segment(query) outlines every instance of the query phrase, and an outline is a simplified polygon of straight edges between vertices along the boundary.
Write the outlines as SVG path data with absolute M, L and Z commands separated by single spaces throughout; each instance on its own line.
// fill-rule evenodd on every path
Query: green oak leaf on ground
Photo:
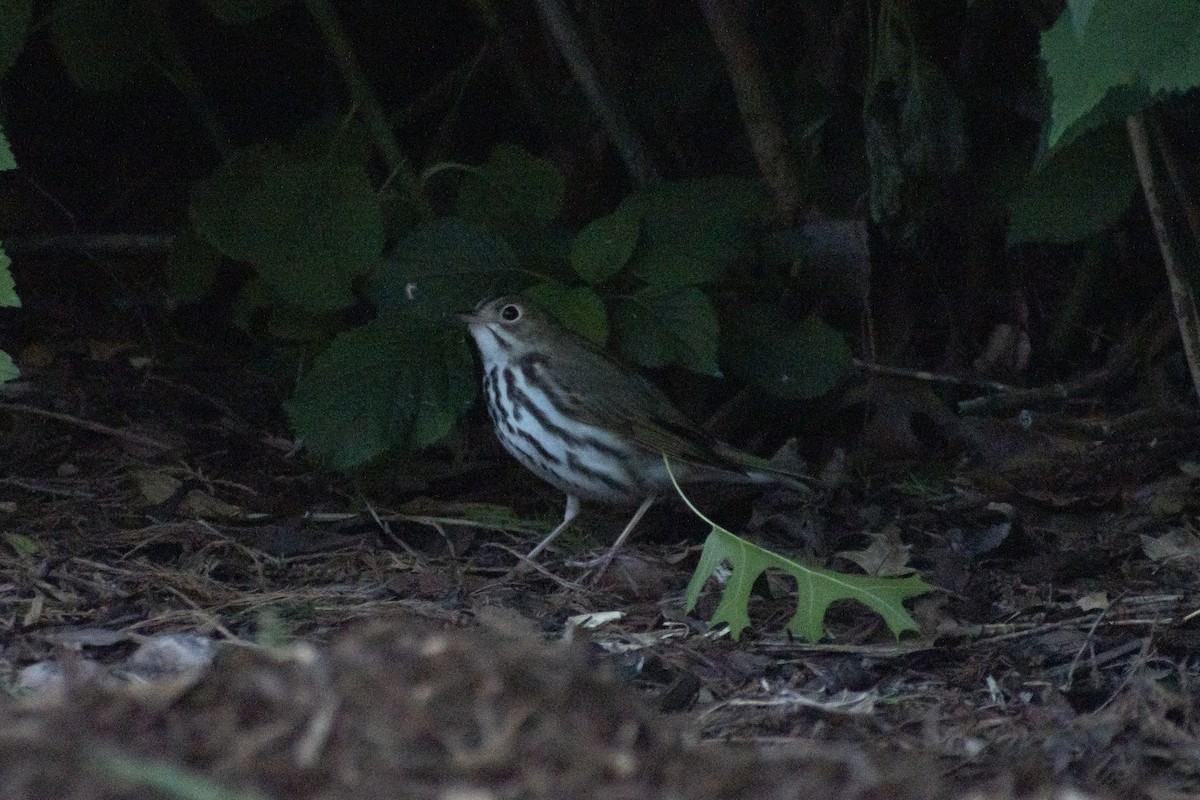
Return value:
M 825 636 L 824 619 L 829 606 L 838 600 L 856 600 L 881 616 L 895 637 L 906 631 L 919 631 L 919 627 L 903 605 L 903 600 L 933 591 L 933 587 L 916 575 L 898 578 L 848 574 L 804 565 L 742 539 L 708 519 L 691 502 L 676 483 L 674 487 L 692 511 L 713 528 L 703 546 L 699 563 L 687 587 L 686 596 L 688 613 L 694 609 L 704 586 L 724 561 L 730 565 L 730 573 L 722 589 L 721 599 L 710 620 L 710 625 L 727 624 L 732 638 L 736 641 L 750 624 L 748 609 L 752 588 L 757 578 L 768 569 L 774 568 L 794 577 L 797 589 L 797 610 L 785 626 L 788 631 L 813 643 Z

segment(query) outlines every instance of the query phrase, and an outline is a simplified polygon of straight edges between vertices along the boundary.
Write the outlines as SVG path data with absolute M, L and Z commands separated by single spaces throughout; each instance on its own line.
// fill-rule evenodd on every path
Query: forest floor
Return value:
M 1032 427 L 999 417 L 962 420 L 979 446 L 974 457 L 845 474 L 801 505 L 767 511 L 758 542 L 853 572 L 855 553 L 882 553 L 890 571 L 914 568 L 937 590 L 907 603 L 922 631 L 897 638 L 865 607 L 842 603 L 830 610 L 827 639 L 811 645 L 783 632 L 796 601 L 786 582 L 766 581 L 753 596 L 753 626 L 737 641 L 705 624 L 719 593 L 713 581 L 691 614 L 683 599 L 706 529 L 679 506 L 663 504 L 600 582 L 570 563 L 605 548 L 622 523 L 619 513 L 593 508 L 533 572 L 509 571 L 560 513 L 562 498 L 508 461 L 480 424 L 436 458 L 393 463 L 355 481 L 321 470 L 290 442 L 273 387 L 249 365 L 222 357 L 222 343 L 163 339 L 79 324 L 81 305 L 42 306 L 12 344 L 24 374 L 0 399 L 0 521 L 0 789 L 3 798 L 646 798 L 881 798 L 1200 797 L 1200 537 L 1196 529 L 1199 418 L 1085 404 L 1034 414 Z

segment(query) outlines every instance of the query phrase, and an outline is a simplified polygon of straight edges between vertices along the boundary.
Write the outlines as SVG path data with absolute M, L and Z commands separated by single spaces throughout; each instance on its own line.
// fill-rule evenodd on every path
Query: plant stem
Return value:
M 776 213 L 786 225 L 794 224 L 801 209 L 799 172 L 784 131 L 783 118 L 771 94 L 759 54 L 746 29 L 739 11 L 727 0 L 699 0 L 699 4 L 713 38 L 725 60 L 727 73 L 732 83 L 744 125 L 764 181 L 770 188 L 774 197 Z
M 360 108 L 371 135 L 391 171 L 420 217 L 429 218 L 433 214 L 421 194 L 416 174 L 398 144 L 373 89 L 360 68 L 349 39 L 328 0 L 304 0 L 304 6 L 319 28 L 352 99 L 353 104 Z
M 1171 298 L 1195 392 L 1200 396 L 1200 320 L 1191 286 L 1182 271 L 1167 224 L 1158 182 L 1155 177 L 1150 139 L 1144 119 L 1141 114 L 1126 117 L 1126 129 L 1134 154 L 1143 191 L 1168 278 Z
M 573 18 L 560 0 L 535 0 L 535 5 L 557 46 L 615 147 L 619 152 L 634 183 L 640 185 L 650 183 L 658 178 L 658 171 L 651 159 L 647 147 L 619 105 L 619 101 L 603 85 L 599 75 L 584 48 Z

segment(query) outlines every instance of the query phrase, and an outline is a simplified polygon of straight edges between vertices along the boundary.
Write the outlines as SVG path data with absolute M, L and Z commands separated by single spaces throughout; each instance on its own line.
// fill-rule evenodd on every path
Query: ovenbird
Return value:
M 663 458 L 665 454 L 679 484 L 780 482 L 803 488 L 790 473 L 774 469 L 765 461 L 734 449 L 689 420 L 648 380 L 561 325 L 546 312 L 519 296 L 507 296 L 480 303 L 472 313 L 461 315 L 483 358 L 485 399 L 495 432 L 505 449 L 530 471 L 568 495 L 563 520 L 526 558 L 535 559 L 578 515 L 581 500 L 640 506 L 609 551 L 598 563 L 602 572 L 657 497 L 673 488 Z

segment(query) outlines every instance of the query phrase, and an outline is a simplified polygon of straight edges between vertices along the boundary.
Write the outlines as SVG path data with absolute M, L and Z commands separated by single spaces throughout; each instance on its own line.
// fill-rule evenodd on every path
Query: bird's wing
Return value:
M 573 365 L 555 365 L 556 372 L 564 376 L 564 390 L 576 413 L 593 425 L 623 433 L 638 445 L 648 450 L 666 454 L 672 461 L 719 467 L 730 471 L 772 476 L 780 482 L 794 486 L 798 490 L 807 491 L 804 475 L 772 465 L 769 461 L 741 451 L 725 443 L 687 418 L 657 387 L 640 374 L 622 366 L 600 351 L 590 350 Z
M 601 352 L 590 350 L 585 354 L 577 354 L 577 363 L 555 365 L 556 372 L 564 377 L 563 390 L 576 412 L 596 426 L 613 430 L 627 436 L 636 444 L 653 452 L 663 452 L 671 459 L 736 469 L 740 468 L 738 462 L 727 457 L 723 451 L 730 450 L 709 433 L 691 421 L 654 385 L 639 374 L 620 365 Z

